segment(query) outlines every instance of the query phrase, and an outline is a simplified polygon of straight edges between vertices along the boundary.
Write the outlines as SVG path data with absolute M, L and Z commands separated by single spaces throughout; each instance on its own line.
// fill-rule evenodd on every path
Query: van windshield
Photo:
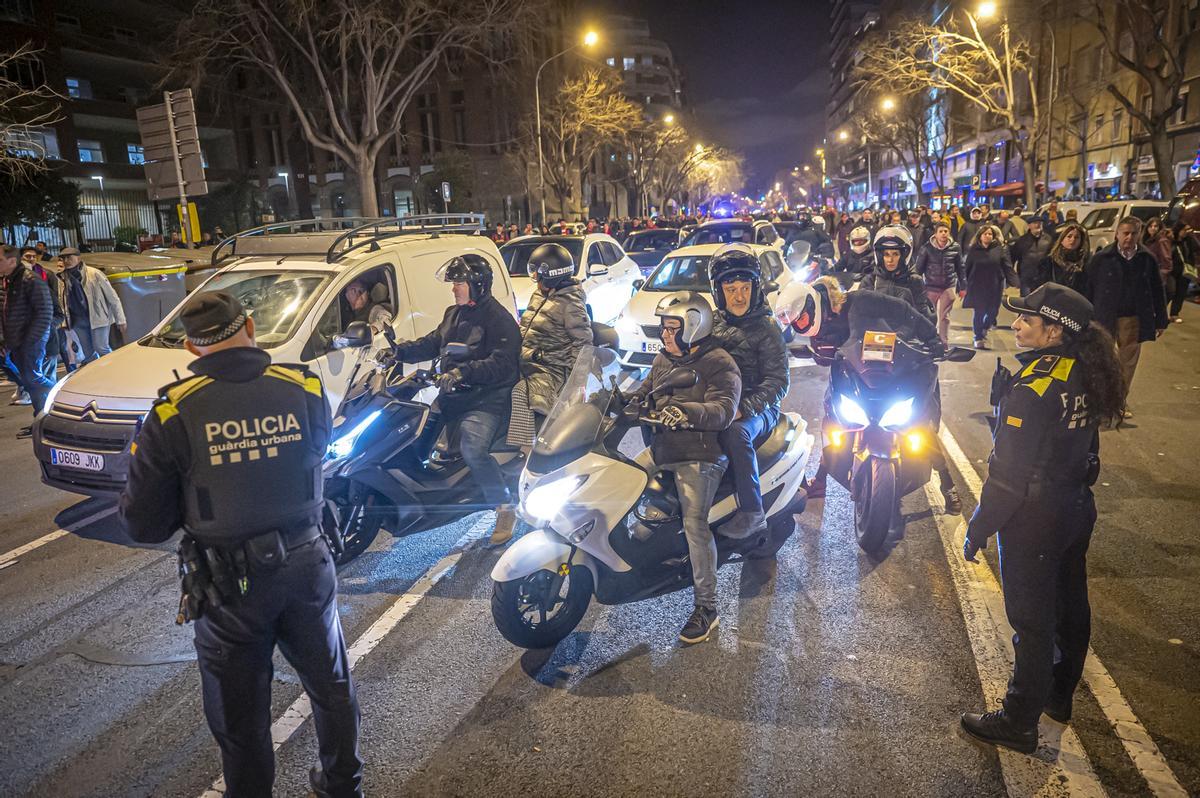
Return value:
M 328 274 L 317 272 L 287 271 L 234 271 L 216 275 L 201 287 L 205 291 L 225 291 L 238 298 L 254 320 L 256 344 L 261 348 L 270 349 L 287 341 L 304 318 L 307 307 L 330 279 Z M 183 346 L 185 336 L 179 312 L 177 309 L 158 329 L 156 333 L 143 341 L 144 345 L 178 348 Z

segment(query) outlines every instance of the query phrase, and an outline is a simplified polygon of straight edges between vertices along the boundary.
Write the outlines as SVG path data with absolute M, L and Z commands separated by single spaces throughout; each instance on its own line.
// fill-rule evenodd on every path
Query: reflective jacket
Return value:
M 1050 493 L 1063 493 L 1086 486 L 1092 480 L 1090 458 L 1098 455 L 1099 440 L 1097 420 L 1089 414 L 1082 373 L 1083 365 L 1076 360 L 1072 347 L 1066 345 L 1016 354 L 1022 368 L 1008 380 L 997 405 L 993 450 L 989 459 L 988 477 L 983 486 L 979 503 L 968 525 L 968 537 L 979 543 L 1015 519 L 1022 505 Z M 1055 530 L 1047 529 L 1044 534 L 1053 534 Z
M 164 542 L 180 527 L 207 545 L 231 545 L 272 530 L 296 529 L 319 523 L 323 496 L 321 463 L 330 439 L 330 413 L 320 381 L 302 366 L 273 365 L 267 352 L 251 347 L 239 347 L 208 354 L 189 365 L 195 375 L 164 387 L 135 440 L 127 485 L 120 499 L 120 513 L 132 539 L 142 542 Z
M 540 286 L 533 294 L 520 320 L 521 346 L 521 374 L 527 380 L 530 408 L 543 415 L 548 415 L 582 347 L 593 342 L 591 322 L 587 314 L 585 296 L 579 282 L 572 281 L 564 286 L 545 293 Z

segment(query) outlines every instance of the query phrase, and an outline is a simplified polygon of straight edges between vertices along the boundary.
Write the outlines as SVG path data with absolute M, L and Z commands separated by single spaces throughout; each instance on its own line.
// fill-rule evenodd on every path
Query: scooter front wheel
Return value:
M 866 478 L 855 506 L 855 523 L 859 546 L 867 553 L 874 554 L 882 547 L 892 523 L 897 504 L 896 467 L 892 460 L 875 457 L 862 467 L 870 469 L 862 476 Z
M 585 614 L 593 592 L 593 582 L 591 572 L 586 566 L 576 565 L 563 574 L 543 569 L 517 579 L 494 583 L 491 605 L 494 621 L 502 636 L 515 645 L 529 649 L 553 647 L 573 631 Z
M 386 516 L 382 506 L 386 502 L 380 495 L 368 490 L 358 503 L 327 501 L 323 514 L 323 524 L 327 535 L 334 542 L 334 562 L 337 567 L 341 567 L 365 552 L 378 535 Z

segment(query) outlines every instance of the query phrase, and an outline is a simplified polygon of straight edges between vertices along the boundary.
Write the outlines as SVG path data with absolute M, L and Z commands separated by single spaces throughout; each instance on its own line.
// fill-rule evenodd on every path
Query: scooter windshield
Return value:
M 619 381 L 620 367 L 616 354 L 611 348 L 584 346 L 534 444 L 534 453 L 540 455 L 557 454 L 583 446 L 590 447 L 595 440 Z

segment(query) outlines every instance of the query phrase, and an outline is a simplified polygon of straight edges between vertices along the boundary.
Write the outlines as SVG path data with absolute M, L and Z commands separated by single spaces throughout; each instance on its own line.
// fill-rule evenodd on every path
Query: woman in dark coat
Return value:
M 1036 288 L 1048 282 L 1054 282 L 1082 292 L 1085 278 L 1084 268 L 1090 256 L 1087 232 L 1078 223 L 1069 223 L 1059 228 L 1055 243 L 1048 254 L 1037 267 Z
M 987 331 L 995 325 L 1005 285 L 1017 287 L 1018 281 L 1006 246 L 1002 243 L 999 229 L 995 225 L 985 224 L 979 227 L 964 260 L 964 269 L 966 276 L 966 293 L 962 306 L 974 309 L 973 324 L 975 349 L 987 349 Z

